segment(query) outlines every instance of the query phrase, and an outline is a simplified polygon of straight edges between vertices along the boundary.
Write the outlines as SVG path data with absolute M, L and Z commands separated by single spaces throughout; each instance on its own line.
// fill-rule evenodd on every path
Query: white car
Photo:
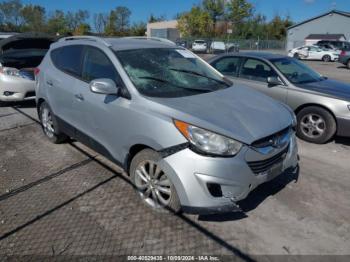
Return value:
M 333 50 L 327 50 L 320 48 L 322 47 L 314 46 L 304 46 L 296 48 L 289 50 L 288 55 L 288 56 L 293 57 L 297 59 L 314 60 L 321 60 L 325 62 L 333 61 L 337 61 L 339 56 L 339 53 Z
M 195 40 L 192 45 L 192 51 L 197 52 L 206 52 L 208 47 L 207 46 L 207 42 L 204 40 Z
M 1 40 L 0 45 L 0 104 L 5 102 L 35 99 L 35 68 L 39 65 L 50 46 L 50 44 L 54 42 L 54 37 L 39 33 L 25 33 L 23 34 L 17 34 L 11 37 Z
M 224 42 L 220 41 L 213 41 L 210 46 L 210 51 L 213 53 L 219 53 L 226 52 L 226 46 Z

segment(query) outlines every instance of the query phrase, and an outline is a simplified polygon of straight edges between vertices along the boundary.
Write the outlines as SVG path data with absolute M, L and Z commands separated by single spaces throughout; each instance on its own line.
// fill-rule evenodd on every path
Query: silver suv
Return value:
M 298 165 L 297 148 L 294 129 L 295 119 L 293 112 L 286 106 L 245 86 L 234 85 L 208 64 L 188 50 L 157 39 L 69 37 L 53 44 L 37 70 L 37 106 L 44 133 L 53 143 L 59 143 L 70 137 L 82 142 L 121 166 L 130 174 L 130 178 L 142 199 L 153 208 L 167 208 L 175 212 L 212 213 L 240 210 L 236 202 L 244 198 L 257 186 L 281 174 L 288 175 L 288 171 L 295 171 Z

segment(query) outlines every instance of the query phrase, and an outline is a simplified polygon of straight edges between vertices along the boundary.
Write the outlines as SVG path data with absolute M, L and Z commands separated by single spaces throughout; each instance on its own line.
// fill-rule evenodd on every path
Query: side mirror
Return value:
M 91 81 L 89 85 L 90 87 L 91 92 L 99 94 L 110 95 L 118 95 L 119 93 L 119 87 L 117 87 L 114 81 L 110 79 L 104 78 L 100 78 L 102 79 L 96 79 Z
M 280 81 L 278 77 L 275 77 L 271 76 L 267 78 L 267 83 L 271 86 L 281 85 L 284 84 Z

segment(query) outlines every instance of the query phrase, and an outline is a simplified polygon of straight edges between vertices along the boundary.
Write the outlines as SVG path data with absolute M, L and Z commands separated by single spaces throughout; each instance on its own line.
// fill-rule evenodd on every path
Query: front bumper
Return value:
M 255 174 L 247 163 L 248 161 L 268 159 L 279 152 L 274 152 L 264 155 L 247 146 L 241 149 L 240 153 L 234 157 L 227 158 L 202 156 L 187 148 L 165 158 L 161 162 L 163 169 L 171 179 L 177 191 L 181 204 L 185 212 L 196 213 L 216 213 L 234 211 L 240 210 L 236 202 L 247 197 L 250 192 L 259 185 L 270 180 L 279 175 L 288 169 L 295 169 L 298 164 L 298 152 L 295 135 L 293 132 L 288 146 L 278 151 L 286 150 L 286 154 L 282 164 L 282 171 L 272 176 L 268 172 L 263 174 Z M 208 185 L 219 185 L 222 193 L 219 197 L 213 195 L 209 190 Z
M 0 101 L 10 102 L 11 101 L 21 101 L 26 100 L 35 99 L 35 81 L 30 80 L 19 77 L 0 74 Z M 6 91 L 9 94 L 5 95 Z

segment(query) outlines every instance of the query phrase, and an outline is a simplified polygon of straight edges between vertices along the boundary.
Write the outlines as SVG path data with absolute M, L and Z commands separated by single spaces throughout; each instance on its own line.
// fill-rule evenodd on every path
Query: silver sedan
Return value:
M 324 143 L 330 140 L 334 135 L 345 136 L 350 136 L 350 85 L 324 77 L 296 59 L 285 56 L 267 53 L 257 52 L 244 52 L 227 54 L 215 57 L 209 61 L 212 66 L 236 83 L 244 84 L 287 104 L 292 108 L 297 116 L 298 123 L 297 128 L 297 135 L 304 140 L 315 143 Z

